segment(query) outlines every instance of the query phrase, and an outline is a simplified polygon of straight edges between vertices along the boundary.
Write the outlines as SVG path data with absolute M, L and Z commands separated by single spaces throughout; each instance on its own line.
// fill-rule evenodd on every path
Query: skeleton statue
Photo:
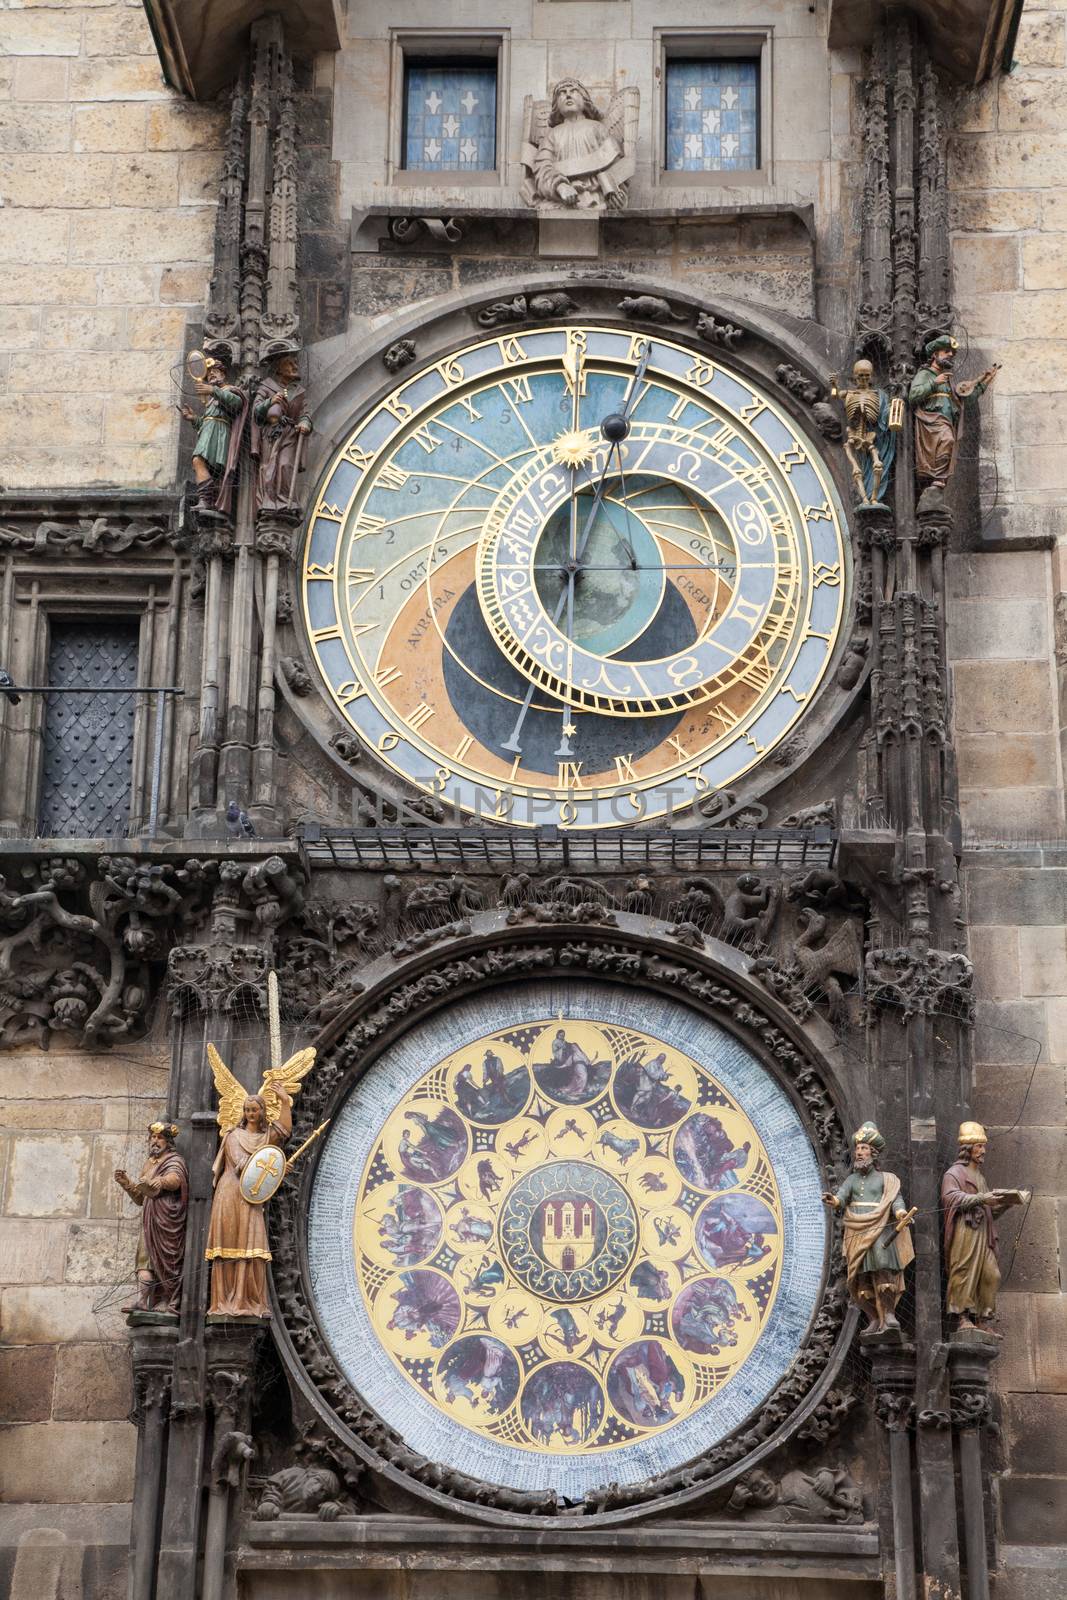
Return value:
M 853 366 L 854 387 L 841 391 L 835 374 L 831 379 L 831 393 L 840 398 L 845 414 L 846 430 L 844 448 L 859 503 L 865 505 L 883 505 L 896 450 L 896 434 L 902 425 L 902 406 L 885 391 L 873 386 L 874 369 L 870 361 L 861 358 Z
M 630 87 L 613 96 L 604 113 L 595 105 L 586 87 L 575 79 L 563 79 L 553 87 L 551 102 L 525 99 L 522 159 L 525 175 L 522 193 L 525 204 L 601 212 L 624 209 L 627 203 L 627 183 L 634 171 L 634 154 L 639 106 L 639 90 Z

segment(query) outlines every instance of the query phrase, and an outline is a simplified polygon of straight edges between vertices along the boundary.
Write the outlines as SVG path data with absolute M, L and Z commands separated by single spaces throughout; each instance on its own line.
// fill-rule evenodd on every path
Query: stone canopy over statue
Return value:
M 555 207 L 599 212 L 624 209 L 628 201 L 627 184 L 635 169 L 634 155 L 639 109 L 639 90 L 630 87 L 613 96 L 604 112 L 595 103 L 587 88 L 577 80 L 568 78 L 554 84 L 550 101 L 525 100 L 522 160 L 526 178 L 521 192 L 526 203 L 540 208 Z

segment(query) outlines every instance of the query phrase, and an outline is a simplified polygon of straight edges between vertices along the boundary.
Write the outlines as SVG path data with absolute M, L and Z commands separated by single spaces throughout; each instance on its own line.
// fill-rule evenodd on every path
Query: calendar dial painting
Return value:
M 780 406 L 745 376 L 666 339 L 611 328 L 557 326 L 477 341 L 404 380 L 353 427 L 322 479 L 312 508 L 303 564 L 304 610 L 310 645 L 337 711 L 377 756 L 411 785 L 476 814 L 523 825 L 612 826 L 682 808 L 732 783 L 786 737 L 827 676 L 847 602 L 848 563 L 837 496 L 824 469 Z M 601 423 L 622 416 L 626 437 L 606 439 Z
M 518 986 L 419 1026 L 374 1066 L 346 1103 L 328 1134 L 311 1201 L 308 1242 L 317 1313 L 341 1367 L 374 1408 L 419 1452 L 486 1479 L 523 1488 L 558 1486 L 571 1499 L 609 1481 L 636 1482 L 691 1459 L 742 1422 L 783 1376 L 807 1328 L 821 1282 L 825 1237 L 818 1170 L 798 1116 L 784 1093 L 733 1037 L 669 1000 L 650 999 L 634 1028 L 632 1006 L 615 990 L 548 984 Z

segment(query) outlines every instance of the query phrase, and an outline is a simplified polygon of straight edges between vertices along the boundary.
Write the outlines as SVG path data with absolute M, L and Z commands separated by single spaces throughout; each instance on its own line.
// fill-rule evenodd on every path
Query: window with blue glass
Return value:
M 467 64 L 411 61 L 406 62 L 402 167 L 412 171 L 492 171 L 496 165 L 497 72 L 495 63 L 484 60 Z
M 758 60 L 676 58 L 666 62 L 666 170 L 684 172 L 752 171 L 759 167 L 759 64 Z

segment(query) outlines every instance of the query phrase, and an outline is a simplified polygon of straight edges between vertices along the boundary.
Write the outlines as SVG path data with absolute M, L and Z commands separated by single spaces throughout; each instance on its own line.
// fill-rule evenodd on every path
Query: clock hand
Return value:
M 610 470 L 611 456 L 610 451 L 590 509 L 583 527 L 580 542 L 576 541 L 577 517 L 577 496 L 572 490 L 571 559 L 568 563 L 566 589 L 560 597 L 552 617 L 553 624 L 557 624 L 565 606 L 568 613 L 568 638 L 572 634 L 575 580 L 604 492 Z M 601 434 L 617 448 L 630 431 L 629 415 L 634 405 L 638 385 L 643 379 L 650 359 L 651 343 L 645 339 L 642 353 L 625 395 L 622 413 L 612 413 L 601 422 Z M 516 722 L 509 739 L 501 747 L 520 755 L 519 735 L 532 701 L 535 686 L 531 684 L 521 706 Z M 576 352 L 573 380 L 574 417 L 576 426 L 580 415 L 579 402 L 581 359 L 580 352 Z M 562 736 L 561 749 L 566 746 L 565 754 L 571 754 L 565 731 Z M 570 708 L 564 707 L 565 716 Z

